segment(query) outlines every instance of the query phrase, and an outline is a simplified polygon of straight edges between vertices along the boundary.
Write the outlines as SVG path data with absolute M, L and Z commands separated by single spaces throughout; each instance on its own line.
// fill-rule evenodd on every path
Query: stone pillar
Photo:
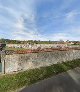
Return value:
M 2 73 L 5 74 L 5 59 L 6 53 L 5 55 L 5 50 L 2 50 L 1 52 L 1 56 L 2 68 Z

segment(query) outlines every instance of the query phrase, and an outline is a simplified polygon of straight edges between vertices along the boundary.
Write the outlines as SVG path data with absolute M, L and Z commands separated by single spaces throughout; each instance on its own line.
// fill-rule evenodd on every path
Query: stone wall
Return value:
M 34 53 L 22 54 L 18 54 L 6 55 L 5 58 L 5 73 L 8 73 L 17 71 L 21 71 L 22 70 L 23 71 L 29 69 L 36 68 L 44 66 L 46 66 L 57 63 L 57 62 L 61 62 L 60 63 L 64 61 L 64 62 L 67 61 L 75 59 L 79 59 L 78 58 L 80 59 L 80 50 L 72 50 L 68 51 L 60 51 L 46 52 Z

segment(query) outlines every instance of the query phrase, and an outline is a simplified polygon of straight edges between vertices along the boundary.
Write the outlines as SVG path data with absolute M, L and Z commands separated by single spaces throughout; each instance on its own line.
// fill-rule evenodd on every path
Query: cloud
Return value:
M 54 33 L 47 36 L 46 37 L 47 40 L 57 41 L 58 40 L 65 40 L 63 41 L 69 40 L 70 36 L 69 38 L 70 35 L 64 32 L 65 33 L 55 33 L 54 35 Z
M 14 24 L 15 28 L 19 31 L 23 31 L 24 29 L 24 21 L 23 17 L 20 17 L 20 19 L 18 19 L 16 24 Z
M 28 18 L 25 16 L 21 16 L 14 25 L 13 29 L 15 30 L 12 32 L 12 35 L 14 39 L 23 40 L 47 40 L 43 35 L 38 32 L 40 31 L 38 31 L 35 23 L 35 19 L 33 18 Z M 26 21 L 26 22 L 25 23 L 25 21 Z M 28 24 L 28 22 L 29 22 L 29 23 Z
M 29 39 L 36 40 L 59 40 L 61 39 L 66 40 L 71 39 L 75 40 L 76 39 L 80 40 L 80 31 L 78 27 L 77 22 L 77 20 L 80 25 L 78 18 L 79 20 L 80 14 L 79 10 L 76 9 L 70 8 L 75 0 L 69 0 L 66 2 L 65 0 L 61 0 L 61 2 L 56 0 L 23 0 L 11 0 L 4 1 L 6 0 L 0 0 L 0 31 L 1 35 L 0 36 L 3 37 L 14 39 L 23 40 Z M 36 6 L 40 5 L 39 6 L 39 7 Z M 45 6 L 46 4 L 47 6 L 47 7 Z M 77 6 L 73 7 L 75 8 Z M 73 27 L 72 29 L 70 28 Z M 48 9 L 49 8 L 51 9 Z M 5 32 L 2 32 L 3 31 Z
M 76 41 L 79 40 L 80 42 L 80 27 L 73 27 L 69 29 L 65 29 L 65 31 L 60 33 L 57 33 L 53 34 L 53 38 L 51 35 L 51 39 L 56 40 L 60 40 L 61 39 L 65 41 L 68 40 L 72 40 Z
M 70 35 L 69 33 L 63 32 L 65 33 L 56 33 L 52 35 L 48 36 L 48 39 L 55 41 L 63 40 L 64 41 L 70 40 L 73 41 L 74 40 L 75 41 L 80 40 L 80 36 Z M 70 33 L 73 34 L 75 33 Z M 77 35 L 77 34 L 76 33 L 76 35 Z M 79 33 L 79 35 L 80 35 L 80 34 Z
M 70 11 L 72 12 L 68 12 L 65 17 L 66 17 L 66 21 L 67 21 L 72 23 L 73 21 L 74 23 L 77 17 L 77 15 L 80 15 L 80 12 L 74 11 Z
M 5 27 L 9 27 L 11 29 L 9 30 L 8 31 L 9 35 L 11 32 L 12 36 L 11 38 L 13 39 L 17 39 L 21 40 L 26 39 L 34 39 L 38 38 L 37 36 L 39 35 L 40 36 L 38 31 L 37 30 L 35 18 L 36 14 L 35 16 L 35 9 L 34 0 L 27 1 L 25 0 L 21 1 L 23 0 L 18 0 L 18 3 L 16 0 L 16 3 L 12 1 L 13 2 L 8 2 L 8 6 L 5 5 L 4 7 L 5 2 L 2 6 L 2 4 L 0 4 L 0 9 L 1 13 L 0 15 L 2 18 L 1 23 L 0 21 L 0 26 L 4 24 L 5 24 Z M 7 14 L 7 16 L 3 13 L 5 12 L 3 11 L 8 12 L 9 16 Z M 10 18 L 11 17 L 13 18 Z M 7 31 L 7 28 L 6 29 Z
M 16 17 L 17 15 L 17 11 L 14 9 L 10 7 L 5 7 L 7 6 L 0 5 L 0 11 L 3 10 L 3 11 L 7 11 L 11 16 Z

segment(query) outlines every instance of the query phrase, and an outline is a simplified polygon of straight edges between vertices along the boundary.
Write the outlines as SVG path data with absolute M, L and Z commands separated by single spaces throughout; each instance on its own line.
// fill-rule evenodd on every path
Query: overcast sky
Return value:
M 0 38 L 14 39 L 23 40 L 61 40 L 59 39 L 68 40 L 79 40 L 80 42 L 80 0 L 0 0 Z

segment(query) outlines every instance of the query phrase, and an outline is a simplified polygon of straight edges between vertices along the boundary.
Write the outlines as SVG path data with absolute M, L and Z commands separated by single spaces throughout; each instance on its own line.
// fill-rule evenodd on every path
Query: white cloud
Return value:
M 78 15 L 80 15 L 80 12 L 74 10 L 72 11 L 67 13 L 65 16 L 67 22 L 74 23 L 75 22 Z
M 80 28 L 74 28 L 66 30 L 63 32 L 58 33 L 54 33 L 52 34 L 47 36 L 48 41 L 50 39 L 51 40 L 55 40 L 53 41 L 58 40 L 64 40 L 64 41 L 68 40 L 72 40 L 76 41 L 79 40 L 80 42 Z
M 56 40 L 64 40 L 64 41 L 68 40 L 68 36 L 70 36 L 66 33 L 57 33 L 53 34 L 48 38 L 55 41 Z
M 67 24 L 64 22 L 71 23 L 75 22 L 75 20 L 78 14 L 80 14 L 79 12 L 73 10 L 70 12 L 69 12 L 66 14 L 61 11 L 65 10 L 69 5 L 70 7 L 71 3 L 75 0 L 68 0 L 68 2 L 67 2 L 64 0 L 62 1 L 65 1 L 61 4 L 63 4 L 61 8 L 60 6 L 60 9 L 54 10 L 54 12 L 52 12 L 48 11 L 46 14 L 44 10 L 44 14 L 43 17 L 47 19 L 47 20 L 51 20 L 55 21 L 53 22 L 51 22 L 49 21 L 49 23 L 44 23 L 43 26 L 42 26 L 38 28 L 36 25 L 36 19 L 37 17 L 35 7 L 36 2 L 43 2 L 50 1 L 48 2 L 53 2 L 56 0 L 28 0 L 30 1 L 26 0 L 11 0 L 13 1 L 7 0 L 9 4 L 7 5 L 9 6 L 3 5 L 0 3 L 0 10 L 2 14 L 3 12 L 2 16 L 0 13 L 0 28 L 4 25 L 5 25 L 5 29 L 7 30 L 6 26 L 7 28 L 8 26 L 10 30 L 6 31 L 9 33 L 6 34 L 12 33 L 12 39 L 16 39 L 23 40 L 27 39 L 38 40 L 58 40 L 62 39 L 65 40 L 72 39 L 70 40 L 80 39 L 79 34 L 80 36 L 80 32 L 79 28 L 68 29 L 68 31 L 65 27 L 65 30 L 62 30 L 61 33 L 56 33 L 58 32 L 49 35 L 45 35 L 47 34 L 43 31 L 46 30 L 48 30 L 49 26 L 50 25 L 55 24 L 53 23 L 55 22 L 56 25 L 58 21 L 61 21 L 62 19 L 63 24 Z M 7 12 L 11 17 L 6 16 L 7 14 L 4 16 L 4 12 Z M 42 31 L 46 34 L 39 33 Z M 77 35 L 76 36 L 72 35 L 73 34 Z M 26 19 L 26 24 L 25 22 Z M 39 29 L 43 29 L 41 30 Z M 38 31 L 40 30 L 40 32 Z M 11 19 L 12 18 L 14 19 Z M 56 21 L 57 19 L 57 22 Z M 62 32 L 63 31 L 65 32 Z M 71 33 L 71 36 L 70 34 Z
M 66 20 L 69 22 L 73 22 L 75 20 L 76 14 L 76 13 L 72 11 L 70 12 L 66 15 Z
M 13 19 L 9 19 L 9 17 L 4 16 L 1 18 L 5 19 L 5 20 L 0 23 L 0 26 L 2 22 L 4 22 L 9 28 L 11 25 L 11 30 L 8 31 L 11 31 L 12 35 L 12 39 L 17 39 L 21 40 L 26 39 L 38 39 L 39 36 L 41 39 L 40 34 L 37 30 L 35 16 L 36 16 L 35 13 L 35 5 L 33 4 L 35 4 L 34 0 L 26 1 L 28 0 L 22 0 L 24 1 L 20 0 L 17 2 L 16 0 L 16 3 L 12 1 L 11 3 L 11 0 L 9 6 L 5 6 L 1 4 L 0 5 L 0 10 L 3 11 L 1 10 L 5 11 L 4 10 L 8 12 L 10 15 L 11 16 L 15 17 L 14 18 L 14 21 Z M 9 23 L 7 23 L 7 20 L 9 20 Z M 26 24 L 25 22 L 26 19 Z
M 41 35 L 37 29 L 35 22 L 36 22 L 34 18 L 29 18 L 28 19 L 25 24 L 25 20 L 28 18 L 26 16 L 21 16 L 14 25 L 13 27 L 14 31 L 13 30 L 12 35 L 14 39 L 23 40 L 46 40 L 46 36 L 45 38 L 42 34 Z M 28 20 L 30 23 L 31 24 L 28 24 Z M 30 27 L 27 27 L 28 26 Z
M 24 20 L 21 16 L 20 19 L 19 18 L 16 24 L 14 24 L 14 25 L 17 30 L 20 31 L 22 30 L 23 32 L 24 28 Z

